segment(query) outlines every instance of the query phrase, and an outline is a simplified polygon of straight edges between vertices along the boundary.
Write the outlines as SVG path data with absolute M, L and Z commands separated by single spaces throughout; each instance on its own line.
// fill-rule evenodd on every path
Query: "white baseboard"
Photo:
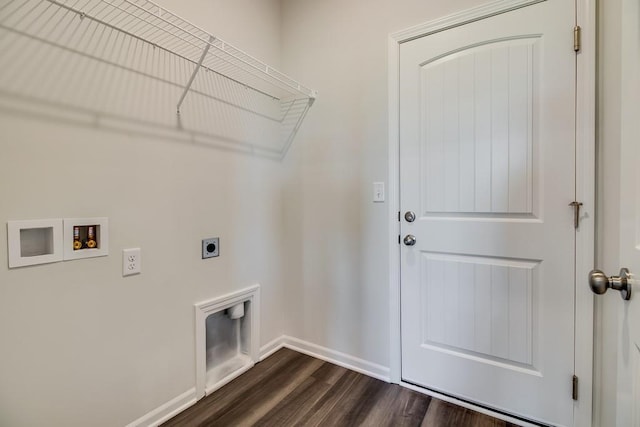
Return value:
M 145 415 L 130 423 L 125 427 L 156 427 L 195 404 L 197 402 L 196 395 L 195 387 L 155 409 Z
M 260 352 L 259 361 L 261 361 L 267 358 L 280 349 L 284 347 L 285 336 L 283 335 L 279 337 L 266 344 L 260 348 Z
M 390 382 L 390 368 L 337 351 L 311 343 L 309 342 L 285 335 L 278 339 L 283 343 L 279 347 L 285 347 L 299 352 L 337 365 L 351 370 L 386 382 Z M 277 349 L 272 351 L 274 353 Z

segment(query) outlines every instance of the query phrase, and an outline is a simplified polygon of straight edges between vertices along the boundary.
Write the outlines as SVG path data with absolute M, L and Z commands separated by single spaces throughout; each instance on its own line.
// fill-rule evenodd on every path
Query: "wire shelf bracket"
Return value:
M 211 46 L 211 42 L 215 41 L 212 35 L 210 38 L 210 43 L 206 45 L 201 57 L 190 78 L 178 102 L 177 107 L 177 114 L 180 114 L 180 108 L 198 72 L 201 68 L 204 60 Z

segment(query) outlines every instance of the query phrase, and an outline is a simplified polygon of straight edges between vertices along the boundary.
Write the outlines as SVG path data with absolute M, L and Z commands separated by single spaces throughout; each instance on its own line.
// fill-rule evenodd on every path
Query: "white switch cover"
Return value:
M 123 249 L 123 276 L 127 276 L 141 273 L 141 248 L 134 248 L 130 249 Z
M 373 185 L 373 202 L 384 202 L 385 200 L 385 191 L 384 182 L 374 182 Z

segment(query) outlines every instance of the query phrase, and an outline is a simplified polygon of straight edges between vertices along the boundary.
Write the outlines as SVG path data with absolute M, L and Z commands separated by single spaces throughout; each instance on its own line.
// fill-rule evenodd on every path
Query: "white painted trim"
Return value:
M 210 300 L 194 304 L 195 324 L 195 347 L 196 369 L 196 397 L 201 398 L 220 387 L 247 370 L 258 361 L 260 340 L 260 284 L 241 290 Z M 212 386 L 206 384 L 206 318 L 210 315 L 245 301 L 250 301 L 250 311 L 245 315 L 250 316 L 250 347 L 248 355 L 252 363 L 232 373 Z
M 279 350 L 284 347 L 284 335 L 275 339 L 264 345 L 260 349 L 260 354 L 259 361 L 262 361 L 270 356 Z
M 160 425 L 181 412 L 192 406 L 197 402 L 195 388 L 193 388 L 180 395 L 128 424 L 126 427 L 155 427 Z
M 593 296 L 586 285 L 582 287 L 580 281 L 593 267 L 595 248 L 595 150 L 596 61 L 596 0 L 576 0 L 578 21 L 582 28 L 582 50 L 577 59 L 577 142 L 576 164 L 577 196 L 584 205 L 580 231 L 577 236 L 576 271 L 576 301 L 575 372 L 579 379 L 579 399 L 574 405 L 574 426 L 592 426 L 593 386 Z M 395 244 L 399 234 L 398 212 L 400 208 L 399 196 L 399 47 L 401 43 L 481 19 L 533 4 L 545 0 L 499 0 L 494 2 L 394 33 L 389 36 L 388 51 L 389 176 L 390 247 L 389 268 L 390 328 L 390 380 L 395 383 L 401 383 L 400 279 L 399 246 Z
M 290 349 L 334 364 L 345 368 L 386 382 L 390 382 L 389 373 L 389 368 L 337 351 L 308 342 L 303 340 L 288 336 L 282 336 L 282 346 Z
M 475 405 L 474 404 L 445 395 L 439 393 L 431 390 L 416 386 L 410 383 L 400 382 L 400 385 L 411 390 L 436 398 L 440 400 L 454 404 L 492 417 L 525 427 L 540 427 L 539 424 L 530 423 L 504 414 L 499 412 L 496 412 L 484 407 Z
M 392 33 L 389 37 L 398 43 L 402 43 L 416 38 L 425 36 L 479 20 L 545 1 L 547 0 L 498 0 L 480 6 L 462 11 L 434 20 Z
M 388 110 L 389 117 L 388 172 L 389 226 L 389 279 L 390 329 L 390 380 L 394 383 L 399 383 L 401 379 L 400 290 L 400 257 L 399 248 L 400 224 L 398 217 L 400 211 L 399 188 L 399 64 L 399 41 L 391 35 L 388 40 L 388 97 L 389 103 Z
M 596 0 L 577 0 L 576 4 L 577 10 L 577 23 L 582 29 L 581 51 L 577 54 L 577 97 L 576 136 L 577 140 L 576 155 L 576 199 L 583 203 L 583 212 L 580 225 L 576 238 L 576 265 L 575 360 L 575 373 L 579 379 L 578 400 L 574 402 L 574 425 L 589 427 L 593 424 L 593 380 L 594 358 L 594 296 L 587 285 L 588 272 L 594 268 L 595 246 L 595 179 L 596 154 L 595 137 L 596 87 Z
M 372 362 L 368 361 L 300 339 L 286 335 L 282 335 L 261 347 L 260 354 L 260 361 L 264 360 L 282 348 L 287 348 L 351 370 L 386 382 L 391 382 L 389 376 L 389 368 L 383 366 Z
M 334 350 L 290 336 L 282 335 L 261 347 L 260 354 L 261 352 L 260 361 L 264 360 L 282 348 L 287 348 L 345 368 L 386 382 L 391 382 L 389 376 L 389 368 Z

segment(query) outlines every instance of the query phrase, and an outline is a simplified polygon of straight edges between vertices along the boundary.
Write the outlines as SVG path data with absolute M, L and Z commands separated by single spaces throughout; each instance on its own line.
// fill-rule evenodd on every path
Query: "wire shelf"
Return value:
M 97 116 L 113 117 L 175 130 L 200 138 L 220 139 L 244 148 L 281 156 L 285 154 L 317 93 L 231 45 L 148 0 L 0 0 L 0 93 L 25 99 L 41 100 L 57 106 L 91 112 Z

